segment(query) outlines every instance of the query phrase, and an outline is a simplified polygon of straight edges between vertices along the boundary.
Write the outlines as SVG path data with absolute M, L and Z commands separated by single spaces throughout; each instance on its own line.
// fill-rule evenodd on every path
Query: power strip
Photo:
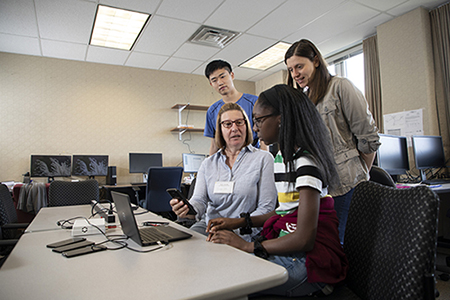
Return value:
M 115 216 L 111 210 L 110 209 L 109 204 L 108 207 L 106 207 L 101 203 L 95 200 L 92 200 L 91 203 L 93 207 L 95 212 L 99 214 L 101 217 L 105 219 L 107 223 L 115 223 Z

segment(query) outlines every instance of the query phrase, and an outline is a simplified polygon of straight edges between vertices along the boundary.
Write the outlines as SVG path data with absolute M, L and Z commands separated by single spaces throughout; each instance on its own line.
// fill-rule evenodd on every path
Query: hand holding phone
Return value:
M 195 215 L 197 214 L 194 208 L 189 202 L 183 194 L 178 189 L 174 188 L 170 188 L 166 190 L 172 197 L 173 198 L 177 199 L 180 201 L 181 201 L 188 206 L 189 210 L 187 214 L 190 215 Z

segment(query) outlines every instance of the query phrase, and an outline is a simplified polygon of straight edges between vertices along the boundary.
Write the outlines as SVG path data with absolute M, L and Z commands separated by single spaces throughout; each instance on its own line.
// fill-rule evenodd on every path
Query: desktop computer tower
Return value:
M 116 185 L 116 181 L 117 177 L 116 172 L 116 166 L 108 166 L 106 180 L 106 184 L 109 185 Z

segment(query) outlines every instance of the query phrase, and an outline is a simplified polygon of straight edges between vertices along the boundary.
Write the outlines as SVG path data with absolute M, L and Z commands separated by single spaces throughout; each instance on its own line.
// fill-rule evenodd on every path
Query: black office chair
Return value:
M 48 206 L 63 206 L 76 205 L 91 204 L 91 201 L 94 200 L 99 201 L 99 187 L 98 182 L 94 179 L 88 179 L 88 180 L 76 182 L 60 181 L 54 181 L 50 184 L 49 189 L 49 202 Z
M 165 191 L 169 188 L 175 188 L 180 189 L 183 171 L 183 167 L 151 167 L 148 172 L 148 176 L 146 192 L 146 199 L 141 202 L 141 206 L 148 210 L 156 213 L 172 220 L 176 220 L 176 216 L 173 212 L 169 203 L 171 196 Z
M 344 285 L 337 287 L 331 295 L 324 297 L 328 300 L 335 299 L 349 300 L 354 299 L 374 300 L 387 299 L 391 300 L 398 299 L 434 299 L 436 294 L 434 277 L 436 258 L 437 228 L 439 199 L 435 193 L 425 186 L 419 186 L 407 189 L 398 189 L 367 181 L 361 183 L 355 188 L 350 207 L 345 234 L 344 250 L 349 262 L 349 268 Z M 311 297 L 301 297 L 298 299 L 318 299 Z
M 1 266 L 17 242 L 24 229 L 30 224 L 27 223 L 17 223 L 18 218 L 16 212 L 11 194 L 7 186 L 3 184 L 0 184 L 0 266 Z
M 384 185 L 392 187 L 396 187 L 396 185 L 393 179 L 389 173 L 387 171 L 380 167 L 373 165 L 369 173 L 370 177 L 370 181 L 376 182 Z

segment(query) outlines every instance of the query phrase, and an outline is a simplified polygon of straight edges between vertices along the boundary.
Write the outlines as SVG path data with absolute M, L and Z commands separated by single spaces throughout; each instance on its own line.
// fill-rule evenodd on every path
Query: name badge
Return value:
M 232 193 L 233 191 L 234 186 L 234 182 L 231 182 L 219 181 L 215 183 L 214 192 L 216 194 L 221 193 L 223 194 L 228 193 Z

